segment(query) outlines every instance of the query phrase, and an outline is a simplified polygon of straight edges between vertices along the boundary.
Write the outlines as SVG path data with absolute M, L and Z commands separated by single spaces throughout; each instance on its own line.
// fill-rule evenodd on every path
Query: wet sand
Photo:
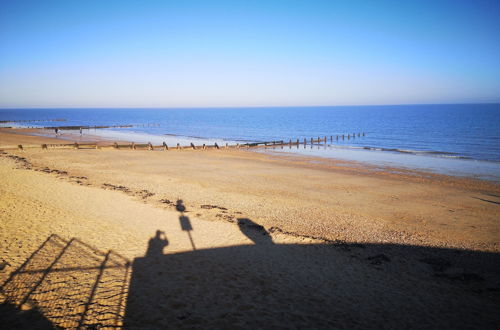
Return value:
M 88 130 L 85 130 L 85 134 L 81 135 L 75 130 L 61 130 L 56 137 L 55 132 L 44 129 L 24 128 L 4 128 L 0 127 L 0 149 L 15 149 L 20 143 L 24 147 L 41 147 L 41 144 L 67 144 L 76 142 L 81 144 L 86 143 L 96 143 L 100 145 L 109 145 L 115 141 L 107 141 L 96 135 L 88 134 Z M 116 142 L 121 143 L 125 141 L 116 141 Z
M 494 183 L 408 171 L 389 171 L 348 162 L 273 156 L 241 150 L 198 151 L 32 150 L 23 151 L 8 150 L 0 156 L 0 203 L 2 268 L 0 275 L 2 307 L 0 317 L 7 326 L 28 327 L 33 324 L 68 327 L 122 325 L 126 328 L 201 327 L 262 328 L 266 327 L 367 328 L 426 327 L 493 328 L 500 322 L 496 312 L 500 299 L 499 216 L 500 188 Z M 0 146 L 7 139 L 0 132 Z

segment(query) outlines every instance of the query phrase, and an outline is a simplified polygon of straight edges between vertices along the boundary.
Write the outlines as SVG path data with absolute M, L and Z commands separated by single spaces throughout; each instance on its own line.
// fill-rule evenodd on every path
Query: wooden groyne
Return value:
M 108 126 L 57 126 L 41 127 L 38 129 L 47 129 L 52 130 L 56 129 L 61 130 L 70 130 L 89 129 L 95 129 L 114 128 L 129 128 L 134 126 L 132 125 L 110 125 Z
M 44 149 L 103 149 L 126 150 L 166 150 L 184 150 L 189 149 L 193 150 L 228 149 L 253 148 L 283 147 L 287 146 L 290 148 L 294 146 L 318 146 L 322 145 L 326 146 L 328 142 L 332 143 L 347 139 L 364 137 L 366 133 L 362 133 L 342 135 L 335 135 L 306 139 L 308 138 L 298 139 L 280 140 L 260 142 L 237 143 L 232 145 L 226 143 L 225 146 L 220 146 L 216 143 L 210 144 L 195 145 L 193 142 L 188 145 L 182 146 L 178 143 L 174 146 L 170 147 L 164 142 L 160 145 L 155 145 L 148 143 L 137 144 L 133 142 L 125 144 L 119 144 L 116 142 L 108 144 L 98 143 L 79 143 L 75 142 L 71 143 L 33 145 L 23 145 L 0 147 L 0 149 L 8 150 L 9 149 L 17 149 L 22 150 L 39 148 Z
M 4 120 L 0 121 L 0 123 L 18 123 L 35 122 L 61 122 L 68 121 L 65 119 L 38 119 L 36 120 Z

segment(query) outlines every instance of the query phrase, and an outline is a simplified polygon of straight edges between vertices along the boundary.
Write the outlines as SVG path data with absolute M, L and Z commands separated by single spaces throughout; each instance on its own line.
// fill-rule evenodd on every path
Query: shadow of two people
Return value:
M 247 218 L 238 218 L 237 223 L 242 233 L 256 244 L 268 244 L 273 243 L 271 237 L 264 227 Z M 155 236 L 149 240 L 145 257 L 161 256 L 165 247 L 169 244 L 169 242 L 164 232 L 160 230 L 157 230 Z M 182 230 L 188 233 L 193 250 L 196 250 L 194 242 L 190 233 L 193 229 L 191 222 L 188 216 L 185 216 L 186 208 L 182 200 L 177 200 L 176 205 L 176 210 L 182 214 L 179 217 L 180 225 Z
M 495 292 L 487 289 L 500 287 L 500 254 L 495 253 L 391 244 L 358 244 L 336 243 L 310 244 L 274 244 L 271 237 L 264 227 L 246 218 L 238 218 L 237 223 L 241 232 L 255 244 L 195 250 L 183 252 L 164 255 L 162 250 L 169 243 L 163 232 L 158 232 L 150 241 L 145 258 L 135 258 L 126 307 L 124 328 L 198 327 L 215 328 L 239 326 L 243 328 L 303 327 L 324 328 L 401 328 L 405 327 L 458 328 L 487 328 L 500 320 L 494 300 L 476 292 Z M 189 233 L 194 229 L 180 199 L 177 206 L 181 228 Z M 461 273 L 452 273 L 461 268 Z M 452 300 L 453 304 L 443 303 Z

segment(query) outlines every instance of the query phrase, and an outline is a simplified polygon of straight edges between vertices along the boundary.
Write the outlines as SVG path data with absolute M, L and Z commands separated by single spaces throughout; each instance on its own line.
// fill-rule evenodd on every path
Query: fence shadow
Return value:
M 115 252 L 102 252 L 77 239 L 66 240 L 52 234 L 3 285 L 0 291 L 0 329 L 99 328 L 151 329 L 174 328 L 463 328 L 496 328 L 500 321 L 498 310 L 500 303 L 500 254 L 452 249 L 386 244 L 274 244 L 265 229 L 249 219 L 237 219 L 241 230 L 254 244 L 197 250 L 167 254 L 169 245 L 166 234 L 160 231 L 152 232 L 152 239 L 144 242 L 145 256 L 134 259 L 132 264 Z
M 103 252 L 75 238 L 67 240 L 53 234 L 15 271 L 11 275 L 2 286 L 0 292 L 2 303 L 0 307 L 0 323 L 5 329 L 10 328 L 42 329 L 51 328 L 84 328 L 117 327 L 122 326 L 126 290 L 128 286 L 130 264 L 128 260 L 113 251 Z

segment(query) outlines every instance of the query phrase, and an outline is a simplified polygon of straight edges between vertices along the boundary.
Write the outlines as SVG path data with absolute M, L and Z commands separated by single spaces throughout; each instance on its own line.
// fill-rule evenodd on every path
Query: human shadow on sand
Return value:
M 271 237 L 265 228 L 246 218 L 240 218 L 237 222 L 241 230 L 254 244 L 208 249 L 199 249 L 187 252 L 168 254 L 152 259 L 147 256 L 134 259 L 125 316 L 124 327 L 128 329 L 153 328 L 364 328 L 494 328 L 500 320 L 497 310 L 499 301 L 500 254 L 447 249 L 386 244 L 347 244 L 342 242 L 323 244 L 273 244 Z
M 134 259 L 131 265 L 117 253 L 100 251 L 77 239 L 65 240 L 53 234 L 47 240 L 1 287 L 0 329 L 97 328 L 154 329 L 173 328 L 384 328 L 496 328 L 500 321 L 498 310 L 500 299 L 500 255 L 495 253 L 391 244 L 347 244 L 342 242 L 318 244 L 274 244 L 266 229 L 245 217 L 237 220 L 241 232 L 249 238 L 249 244 L 168 254 L 169 240 L 161 230 L 153 232 L 150 240 L 144 242 L 146 256 Z M 195 221 L 187 229 L 196 230 Z

